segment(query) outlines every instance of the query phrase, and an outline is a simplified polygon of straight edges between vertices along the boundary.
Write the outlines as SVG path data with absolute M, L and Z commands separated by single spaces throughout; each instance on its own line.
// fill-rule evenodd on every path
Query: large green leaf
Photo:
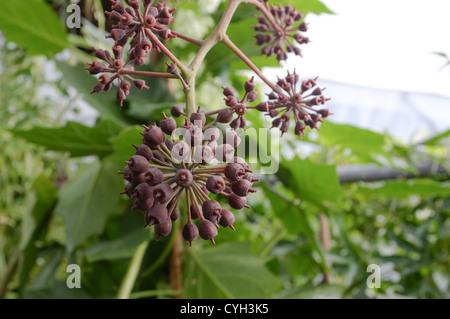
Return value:
M 339 200 L 344 194 L 344 193 L 339 183 L 339 179 L 337 174 L 335 165 L 327 165 L 314 163 L 309 160 L 301 160 L 296 157 L 292 160 L 283 160 L 281 163 L 281 168 L 277 174 L 284 184 L 296 194 L 300 200 L 304 200 L 313 204 L 322 209 L 326 209 L 327 203 L 333 203 Z
M 59 201 L 55 210 L 57 214 L 61 215 L 65 222 L 66 235 L 67 241 L 67 249 L 70 253 L 89 236 L 101 233 L 109 216 L 119 210 L 119 193 L 123 187 L 123 183 L 121 179 L 117 174 L 112 164 L 108 161 L 102 162 L 96 161 L 91 164 L 74 179 L 64 186 L 59 193 Z
M 342 149 L 349 148 L 358 159 L 363 162 L 373 162 L 378 154 L 390 158 L 385 148 L 386 144 L 385 137 L 382 135 L 368 130 L 345 124 L 335 124 L 328 121 L 319 127 L 321 130 L 319 136 L 320 141 L 327 147 L 334 147 L 338 146 Z
M 308 286 L 310 287 L 302 287 L 290 292 L 283 295 L 282 297 L 286 299 L 338 299 L 342 298 L 342 296 L 344 289 L 342 286 L 336 285 L 330 285 L 325 284 L 318 286 L 314 287 Z
M 356 194 L 366 196 L 383 196 L 401 198 L 406 198 L 412 195 L 419 195 L 425 197 L 437 196 L 438 197 L 447 197 L 450 193 L 450 184 L 446 183 L 442 183 L 429 179 L 422 179 L 407 180 L 393 181 L 387 181 L 381 185 L 378 183 L 374 185 L 368 184 L 360 185 Z
M 84 252 L 84 256 L 87 258 L 88 262 L 93 262 L 101 260 L 111 260 L 131 257 L 135 252 L 138 246 L 143 242 L 148 239 L 149 232 L 145 231 L 141 228 L 141 229 L 131 232 L 123 236 L 120 236 L 117 240 L 111 241 L 104 241 L 96 243 L 88 247 Z
M 33 183 L 32 188 L 29 193 L 29 206 L 24 217 L 21 236 L 20 247 L 23 252 L 20 264 L 20 285 L 23 289 L 27 283 L 31 271 L 35 265 L 38 254 L 38 248 L 36 244 L 40 241 L 44 240 L 47 233 L 52 214 L 53 209 L 56 203 L 57 193 L 55 186 L 45 175 L 39 175 Z
M 107 155 L 113 151 L 112 145 L 107 141 L 111 136 L 115 136 L 120 131 L 121 127 L 117 122 L 109 120 L 105 120 L 100 122 L 94 127 L 89 127 L 76 122 L 68 122 L 64 127 L 56 128 L 35 127 L 29 130 L 24 131 L 20 130 L 11 130 L 15 135 L 23 138 L 30 142 L 44 146 L 48 149 L 53 150 L 70 152 L 73 157 L 91 155 L 97 155 L 101 157 Z
M 31 55 L 38 55 L 42 54 L 50 56 L 59 52 L 69 46 L 66 29 L 61 21 L 44 1 L 36 0 L 24 0 L 20 1 L 0 0 L 0 27 L 5 33 L 8 41 L 14 42 L 27 49 L 27 53 Z
M 114 163 L 116 169 L 120 169 L 125 166 L 124 161 L 128 160 L 135 153 L 135 149 L 131 144 L 142 145 L 142 135 L 139 133 L 144 130 L 138 126 L 130 126 L 121 131 L 117 136 L 111 138 L 110 141 L 113 147 L 114 151 L 111 155 L 106 158 L 110 162 Z
M 197 250 L 193 247 L 188 250 L 189 254 L 189 261 L 187 267 L 187 272 L 183 292 L 184 298 L 271 298 L 277 293 L 278 281 L 266 268 L 264 259 L 249 252 L 248 244 L 235 243 L 225 243 L 211 249 Z

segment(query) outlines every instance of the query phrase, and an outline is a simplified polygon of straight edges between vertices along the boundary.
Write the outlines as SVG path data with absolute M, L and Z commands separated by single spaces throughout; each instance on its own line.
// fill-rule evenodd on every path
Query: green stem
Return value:
M 147 247 L 149 243 L 149 240 L 146 240 L 138 246 L 134 254 L 130 263 L 126 274 L 122 281 L 116 299 L 126 299 L 130 298 L 130 295 L 133 288 L 140 269 L 143 258 Z

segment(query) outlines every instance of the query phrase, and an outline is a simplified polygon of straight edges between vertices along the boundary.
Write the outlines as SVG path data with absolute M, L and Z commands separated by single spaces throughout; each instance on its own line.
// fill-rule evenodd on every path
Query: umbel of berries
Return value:
M 304 36 L 302 33 L 307 31 L 307 25 L 303 20 L 303 15 L 300 13 L 289 4 L 283 8 L 280 3 L 278 7 L 272 4 L 269 6 L 267 2 L 265 2 L 265 6 L 272 16 L 271 19 L 264 15 L 258 17 L 259 24 L 254 26 L 255 31 L 260 32 L 255 35 L 257 45 L 263 46 L 261 53 L 267 56 L 276 55 L 278 61 L 286 60 L 287 56 L 286 52 L 292 52 L 296 55 L 301 56 L 301 49 L 295 44 L 305 44 L 309 42 L 309 38 Z
M 134 71 L 134 66 L 139 66 L 144 64 L 144 59 L 151 49 L 155 48 L 159 52 L 162 44 L 156 35 L 163 40 L 167 40 L 176 36 L 167 27 L 174 19 L 172 14 L 175 9 L 171 9 L 166 6 L 164 2 L 153 6 L 155 0 L 125 0 L 128 6 L 124 6 L 120 0 L 110 0 L 112 9 L 113 10 L 104 12 L 109 16 L 113 28 L 107 38 L 111 38 L 116 42 L 112 48 L 113 56 L 108 51 L 100 49 L 94 49 L 96 57 L 105 63 L 96 61 L 88 64 L 87 70 L 92 74 L 104 73 L 99 78 L 97 83 L 91 93 L 99 93 L 103 91 L 110 91 L 113 80 L 118 79 L 118 87 L 116 96 L 122 106 L 124 101 L 128 95 L 131 86 L 130 81 L 134 83 L 139 89 L 148 88 L 143 80 L 133 78 L 128 74 Z M 124 47 L 129 45 L 129 49 L 124 50 Z M 124 52 L 129 52 L 125 58 Z
M 267 102 L 267 111 L 266 115 L 273 118 L 272 127 L 279 127 L 282 133 L 286 133 L 290 125 L 290 119 L 293 118 L 295 123 L 294 133 L 301 138 L 305 133 L 305 129 L 308 125 L 312 129 L 316 129 L 320 130 L 318 126 L 318 122 L 325 122 L 322 120 L 332 114 L 327 108 L 316 109 L 314 108 L 325 103 L 328 99 L 323 96 L 323 88 L 317 87 L 317 78 L 305 80 L 300 83 L 299 78 L 294 69 L 293 73 L 288 72 L 284 78 L 278 79 L 277 84 L 279 90 L 271 92 L 268 96 L 270 101 Z
M 186 117 L 184 124 L 178 127 L 174 119 L 165 115 L 158 125 L 144 126 L 142 145 L 133 145 L 136 150 L 134 155 L 127 161 L 124 169 L 120 173 L 127 182 L 123 193 L 136 200 L 133 208 L 144 211 L 145 226 L 154 226 L 157 237 L 170 235 L 173 223 L 180 217 L 180 205 L 186 208 L 187 216 L 182 232 L 184 239 L 191 243 L 199 237 L 214 242 L 214 238 L 218 233 L 219 226 L 233 228 L 235 218 L 232 212 L 222 207 L 217 200 L 209 198 L 210 194 L 222 196 L 226 198 L 230 207 L 238 210 L 248 206 L 246 195 L 255 191 L 252 187 L 254 180 L 247 163 L 242 159 L 234 156 L 235 145 L 223 143 L 220 130 L 214 126 L 204 126 L 201 113 L 197 111 L 200 115 L 192 116 L 192 123 Z

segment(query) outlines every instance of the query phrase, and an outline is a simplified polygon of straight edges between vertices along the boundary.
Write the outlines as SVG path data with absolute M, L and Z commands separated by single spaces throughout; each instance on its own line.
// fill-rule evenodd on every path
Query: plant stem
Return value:
M 123 69 L 119 72 L 122 74 L 132 75 L 141 76 L 155 77 L 162 78 L 172 78 L 176 79 L 178 77 L 175 75 L 170 73 L 154 72 L 143 71 L 139 71 Z
M 231 50 L 258 75 L 259 78 L 263 81 L 270 87 L 279 95 L 284 95 L 283 91 L 277 86 L 275 85 L 268 79 L 266 77 L 259 69 L 234 43 L 230 40 L 228 36 L 225 36 L 222 41 L 227 47 Z
M 200 40 L 192 38 L 188 36 L 182 34 L 178 32 L 172 30 L 171 33 L 175 35 L 179 38 L 196 45 L 199 46 L 201 46 L 203 44 L 204 40 Z
M 174 296 L 179 295 L 180 292 L 177 290 L 145 290 L 147 291 L 142 291 L 134 293 L 133 292 L 130 296 L 130 299 L 135 299 L 151 297 L 160 296 Z
M 149 240 L 146 240 L 138 246 L 134 254 L 130 263 L 126 274 L 121 284 L 116 299 L 127 299 L 129 298 L 139 272 L 144 255 L 149 242 Z

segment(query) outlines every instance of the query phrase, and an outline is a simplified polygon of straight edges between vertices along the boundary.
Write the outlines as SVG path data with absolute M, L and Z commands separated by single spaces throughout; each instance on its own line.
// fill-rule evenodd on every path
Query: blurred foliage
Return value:
M 133 153 L 131 144 L 140 142 L 139 125 L 159 121 L 161 112 L 175 103 L 182 103 L 182 88 L 177 81 L 150 80 L 150 92 L 134 90 L 121 109 L 112 93 L 89 94 L 95 81 L 82 67 L 92 46 L 107 48 L 111 43 L 104 39 L 108 22 L 103 13 L 102 0 L 83 1 L 83 29 L 74 31 L 64 29 L 66 1 L 48 1 L 30 0 L 15 2 L 0 0 L 3 10 L 0 14 L 0 28 L 5 38 L 0 38 L 0 146 L 2 153 L 0 160 L 0 296 L 8 298 L 113 298 L 131 284 L 131 298 L 167 298 L 177 294 L 171 281 L 171 256 L 177 233 L 176 228 L 169 237 L 155 241 L 153 231 L 143 228 L 142 215 L 131 210 L 131 202 L 118 195 L 124 185 L 116 172 Z M 252 208 L 236 214 L 235 232 L 228 228 L 221 231 L 214 245 L 197 239 L 192 247 L 182 246 L 183 298 L 450 298 L 450 186 L 448 176 L 369 183 L 361 182 L 340 185 L 336 165 L 372 163 L 414 172 L 412 162 L 431 161 L 448 168 L 450 130 L 419 144 L 401 145 L 388 136 L 348 125 L 327 122 L 318 135 L 312 132 L 302 142 L 292 135 L 284 135 L 282 144 L 271 145 L 281 148 L 280 170 L 255 184 L 259 191 L 248 198 Z M 209 53 L 198 79 L 197 103 L 211 110 L 222 105 L 221 86 L 232 85 L 238 91 L 242 90 L 244 65 L 223 47 L 219 46 Z M 176 28 L 196 37 L 206 37 L 218 21 L 225 2 L 184 0 L 177 3 Z M 234 18 L 228 34 L 259 67 L 275 65 L 273 61 L 260 56 L 252 37 L 255 9 L 244 4 Z M 67 264 L 79 264 L 83 272 L 81 289 L 66 288 Z M 188 61 L 195 53 L 196 47 L 173 38 L 168 45 L 182 61 Z M 370 289 L 366 285 L 368 264 L 379 264 L 382 270 L 381 287 Z M 290 1 L 306 12 L 317 14 L 332 12 L 317 0 Z M 331 240 L 326 244 L 322 238 L 320 212 L 329 219 Z M 154 56 L 146 70 L 164 70 L 165 56 Z M 248 116 L 254 128 L 270 126 L 265 118 L 253 113 Z M 138 259 L 135 252 L 143 249 L 144 254 Z M 255 164 L 251 168 L 257 170 L 263 165 Z

